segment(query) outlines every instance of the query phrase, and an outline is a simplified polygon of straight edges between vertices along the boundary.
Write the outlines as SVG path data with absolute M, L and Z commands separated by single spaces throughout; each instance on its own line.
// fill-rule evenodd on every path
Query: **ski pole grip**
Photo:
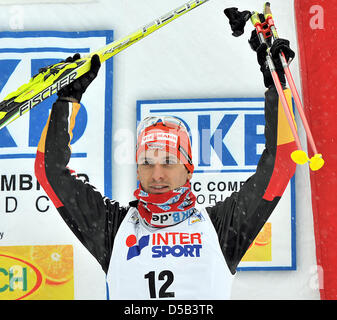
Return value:
M 254 11 L 252 15 L 251 16 L 251 21 L 254 27 L 257 28 L 258 28 L 259 25 L 261 25 L 261 22 L 259 18 L 258 12 Z
M 269 2 L 266 2 L 264 6 L 264 16 L 266 21 L 270 27 L 275 25 L 274 24 L 274 23 L 272 14 L 270 4 Z
M 257 35 L 260 41 L 260 43 L 264 43 L 265 42 L 263 30 L 262 24 L 260 20 L 258 12 L 254 11 L 251 16 L 251 21 L 255 28 L 257 33 Z
M 273 18 L 272 12 L 271 11 L 271 7 L 269 2 L 266 2 L 264 6 L 264 16 L 267 23 L 273 35 L 274 39 L 275 39 L 279 38 L 275 25 Z

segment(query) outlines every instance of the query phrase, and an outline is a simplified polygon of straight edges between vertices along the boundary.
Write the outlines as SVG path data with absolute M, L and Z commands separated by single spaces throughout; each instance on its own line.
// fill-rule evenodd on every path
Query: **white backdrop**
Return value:
M 135 129 L 137 100 L 169 99 L 183 99 L 263 97 L 265 90 L 255 55 L 247 43 L 251 28 L 246 28 L 246 33 L 239 38 L 232 37 L 227 18 L 223 13 L 223 8 L 235 6 L 242 10 L 262 10 L 264 0 L 249 0 L 233 1 L 212 0 L 131 47 L 114 58 L 113 91 L 113 138 L 112 161 L 113 172 L 112 193 L 113 198 L 126 205 L 131 198 L 136 184 L 135 165 L 133 161 L 134 143 L 127 133 Z M 177 0 L 100 0 L 82 3 L 69 1 L 65 4 L 30 4 L 28 0 L 22 5 L 0 5 L 0 15 L 2 23 L 1 30 L 47 30 L 70 31 L 113 30 L 115 39 L 120 38 L 164 13 L 181 5 L 185 1 Z M 319 299 L 315 269 L 316 263 L 308 170 L 305 165 L 296 170 L 296 213 L 297 271 L 251 271 L 239 272 L 235 280 L 232 299 Z M 292 47 L 297 53 L 296 34 L 294 19 L 293 0 L 275 0 L 271 3 L 280 36 L 289 39 Z M 105 284 L 94 281 L 87 275 L 87 282 L 83 282 L 76 290 L 87 292 L 80 295 L 80 299 L 105 299 Z M 122 160 L 118 155 L 126 138 L 130 141 L 128 153 L 131 158 Z M 97 272 L 103 280 L 103 273 L 88 254 L 88 272 Z M 296 84 L 300 85 L 298 62 L 296 58 L 291 67 Z M 81 272 L 86 273 L 85 266 L 81 267 Z M 303 137 L 303 131 L 300 125 L 300 136 Z

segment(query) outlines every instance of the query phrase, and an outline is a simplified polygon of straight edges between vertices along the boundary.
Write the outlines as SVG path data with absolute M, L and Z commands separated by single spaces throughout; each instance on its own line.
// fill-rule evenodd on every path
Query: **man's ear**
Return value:
M 193 173 L 189 172 L 188 173 L 187 177 L 189 177 L 186 179 L 191 180 L 192 179 Z

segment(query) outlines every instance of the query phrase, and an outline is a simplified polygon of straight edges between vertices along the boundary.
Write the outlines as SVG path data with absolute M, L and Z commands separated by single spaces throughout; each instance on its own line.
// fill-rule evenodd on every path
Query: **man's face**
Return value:
M 186 168 L 175 155 L 166 152 L 158 149 L 153 149 L 142 152 L 139 156 L 138 159 L 137 177 L 141 184 L 144 191 L 148 193 L 157 194 L 164 193 L 179 187 L 183 185 L 192 178 L 192 173 L 189 173 Z

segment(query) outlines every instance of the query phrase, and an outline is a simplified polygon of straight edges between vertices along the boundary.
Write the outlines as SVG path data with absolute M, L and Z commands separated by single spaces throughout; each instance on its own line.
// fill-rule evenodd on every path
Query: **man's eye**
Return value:
M 151 165 L 151 162 L 149 160 L 145 159 L 143 162 L 143 165 L 148 165 L 146 166 Z
M 176 159 L 167 158 L 164 163 L 168 165 L 172 165 L 177 164 L 177 163 Z
M 145 165 L 146 166 L 150 164 L 150 162 L 146 159 L 144 159 L 140 161 L 139 164 L 141 165 Z

